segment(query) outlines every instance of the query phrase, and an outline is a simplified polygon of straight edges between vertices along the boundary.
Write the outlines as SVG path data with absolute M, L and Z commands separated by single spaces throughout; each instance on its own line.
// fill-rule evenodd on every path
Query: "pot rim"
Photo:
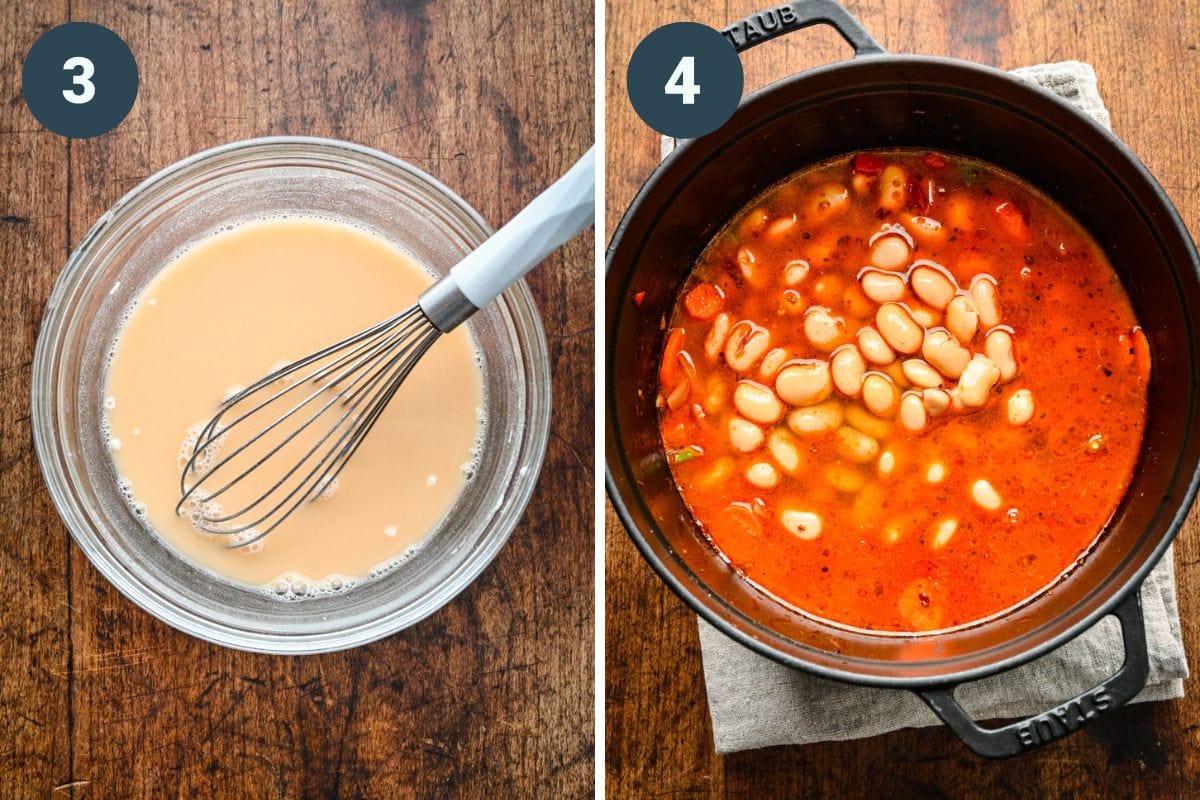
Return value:
M 980 666 L 940 674 L 937 678 L 866 674 L 817 664 L 778 649 L 767 639 L 754 637 L 756 630 L 772 638 L 788 638 L 725 603 L 714 591 L 708 595 L 730 612 L 722 616 L 680 580 L 654 552 L 645 533 L 636 524 L 617 485 L 611 458 L 605 458 L 605 490 L 630 539 L 663 582 L 705 621 L 741 645 L 786 666 L 825 678 L 866 686 L 918 690 L 973 681 L 1018 667 L 1067 643 L 1110 614 L 1133 592 L 1138 590 L 1179 533 L 1200 489 L 1200 465 L 1194 467 L 1185 491 L 1174 500 L 1165 499 L 1156 515 L 1171 515 L 1167 530 L 1128 578 L 1093 609 L 1060 632 L 1042 639 L 1017 653 Z M 1119 138 L 1068 101 L 1002 70 L 974 62 L 944 56 L 872 53 L 788 75 L 748 94 L 739 104 L 736 114 L 755 104 L 769 102 L 773 94 L 802 82 L 840 72 L 847 73 L 885 61 L 892 65 L 940 69 L 951 75 L 956 71 L 1007 84 L 1034 102 L 1047 103 L 1084 124 L 1133 169 L 1134 174 L 1151 190 L 1163 213 L 1160 226 L 1171 231 L 1185 244 L 1193 271 L 1200 278 L 1200 256 L 1177 210 L 1154 176 Z M 606 253 L 605 278 L 610 274 L 615 256 L 628 227 L 658 183 L 693 146 L 696 140 L 680 140 L 676 148 L 652 170 L 615 228 Z M 606 294 L 606 363 L 612 364 L 617 297 Z M 612 422 L 616 404 L 606 396 L 606 450 L 617 451 Z M 674 560 L 697 588 L 707 585 L 682 559 Z M 1197 351 L 1189 343 L 1193 390 L 1196 386 Z M 1062 127 L 1045 120 L 1044 115 L 1025 112 L 1053 130 L 1062 131 Z M 790 113 L 792 106 L 777 108 L 764 119 Z M 1195 433 L 1193 424 L 1181 432 L 1185 441 Z M 734 618 L 749 624 L 746 631 L 729 621 Z M 1189 409 L 1196 410 L 1195 390 L 1189 400 Z M 723 147 L 712 154 L 705 164 L 721 156 Z M 616 294 L 623 298 L 628 292 L 627 283 Z M 947 84 L 919 84 L 943 90 Z M 632 499 L 642 503 L 641 495 L 634 489 Z M 611 378 L 606 383 L 606 393 L 611 391 Z M 662 541 L 674 549 L 664 535 Z M 648 507 L 646 517 L 653 520 Z

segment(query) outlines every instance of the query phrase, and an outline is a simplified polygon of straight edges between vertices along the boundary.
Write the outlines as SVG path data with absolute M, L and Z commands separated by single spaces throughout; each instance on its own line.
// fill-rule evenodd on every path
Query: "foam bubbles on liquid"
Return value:
M 354 588 L 360 581 L 349 576 L 338 574 L 333 574 L 319 581 L 297 572 L 286 572 L 267 584 L 263 589 L 264 594 L 285 602 L 292 602 L 341 594 Z

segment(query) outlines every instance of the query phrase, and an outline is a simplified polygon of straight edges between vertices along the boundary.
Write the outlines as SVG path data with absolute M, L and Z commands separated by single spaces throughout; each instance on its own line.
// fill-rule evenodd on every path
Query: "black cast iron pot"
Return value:
M 745 98 L 729 122 L 710 135 L 682 143 L 648 179 L 617 229 L 608 253 L 606 288 L 607 352 L 607 484 L 610 497 L 635 544 L 664 581 L 706 620 L 740 643 L 783 664 L 831 679 L 915 691 L 975 752 L 1003 758 L 1056 739 L 1128 702 L 1147 682 L 1148 656 L 1138 589 L 1177 533 L 1197 492 L 1200 445 L 1196 424 L 1200 373 L 1200 265 L 1190 237 L 1160 186 L 1120 141 L 1059 98 L 988 67 L 944 58 L 887 54 L 855 20 L 832 0 L 800 0 L 752 16 L 723 31 L 740 51 L 772 37 L 821 22 L 833 26 L 857 51 L 854 59 L 791 76 Z M 944 150 L 991 161 L 1023 177 L 1056 199 L 1094 235 L 1119 273 L 1151 342 L 1152 366 L 1147 432 L 1130 490 L 1096 548 L 1068 579 L 1034 600 L 994 620 L 967 629 L 908 638 L 853 632 L 820 623 L 775 603 L 737 576 L 704 539 L 676 490 L 663 459 L 654 404 L 657 365 L 663 344 L 660 322 L 701 251 L 718 229 L 761 191 L 789 174 L 823 159 L 864 149 L 908 146 Z M 1121 670 L 1092 689 L 1034 717 L 998 728 L 983 728 L 967 715 L 953 697 L 958 684 L 1011 669 L 1067 642 L 1110 613 L 1120 620 L 1126 656 Z

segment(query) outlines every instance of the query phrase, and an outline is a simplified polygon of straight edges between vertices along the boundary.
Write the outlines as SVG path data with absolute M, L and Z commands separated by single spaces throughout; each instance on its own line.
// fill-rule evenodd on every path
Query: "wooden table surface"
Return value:
M 1131 707 L 1038 753 L 996 764 L 976 758 L 944 728 L 902 731 L 869 740 L 776 748 L 719 757 L 713 751 L 694 615 L 664 587 L 638 555 L 610 509 L 606 535 L 607 781 L 609 798 L 717 798 L 1084 797 L 1099 796 L 1177 798 L 1200 796 L 1200 690 L 1189 680 L 1186 700 Z M 888 50 L 960 57 L 1007 69 L 1047 61 L 1078 59 L 1094 64 L 1115 131 L 1158 177 L 1192 231 L 1200 231 L 1200 181 L 1196 132 L 1200 130 L 1200 2 L 1167 0 L 1108 0 L 1101 4 L 1061 0 L 872 0 L 846 4 Z M 770 4 L 760 0 L 699 1 L 612 0 L 607 14 L 607 238 L 659 156 L 658 137 L 635 117 L 625 95 L 624 69 L 636 44 L 647 32 L 670 21 L 694 20 L 718 27 Z M 748 90 L 807 67 L 849 56 L 849 48 L 824 26 L 768 42 L 743 55 Z M 1194 658 L 1200 643 L 1200 517 L 1194 510 L 1176 546 L 1180 607 L 1186 645 Z
M 593 238 L 581 236 L 530 278 L 545 323 L 555 388 L 552 435 L 538 490 L 522 524 L 492 565 L 457 600 L 410 630 L 353 651 L 313 657 L 272 657 L 225 650 L 181 634 L 133 606 L 100 576 L 70 539 L 49 499 L 32 450 L 28 403 L 31 360 L 44 304 L 67 255 L 102 212 L 146 176 L 186 155 L 232 140 L 272 134 L 308 134 L 348 139 L 400 156 L 441 179 L 498 226 L 573 162 L 594 140 L 592 6 L 575 0 L 539 0 L 520 15 L 503 4 L 451 2 L 99 2 L 92 0 L 41 0 L 0 6 L 0 392 L 7 400 L 0 408 L 0 561 L 7 586 L 0 616 L 0 798 L 209 798 L 590 797 L 593 779 L 592 395 L 593 353 Z M 139 60 L 141 91 L 129 118 L 108 136 L 70 142 L 41 128 L 21 101 L 20 68 L 28 49 L 44 30 L 68 20 L 96 21 L 121 34 Z M 535 32 L 527 23 L 535 17 L 556 20 Z

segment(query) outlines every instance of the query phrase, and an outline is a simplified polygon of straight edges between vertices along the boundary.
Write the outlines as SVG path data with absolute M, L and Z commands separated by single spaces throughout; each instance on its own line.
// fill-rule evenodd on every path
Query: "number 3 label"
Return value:
M 681 95 L 681 102 L 685 105 L 694 105 L 695 97 L 701 93 L 700 86 L 695 83 L 695 60 L 693 56 L 684 56 L 679 61 L 665 86 L 664 91 L 667 95 Z
M 64 70 L 71 72 L 77 69 L 81 71 L 73 76 L 72 82 L 76 88 L 68 90 L 62 90 L 62 94 L 66 101 L 75 104 L 86 104 L 95 97 L 95 87 L 91 79 L 94 75 L 94 64 L 90 59 L 80 56 L 75 56 L 67 60 L 63 65 Z

